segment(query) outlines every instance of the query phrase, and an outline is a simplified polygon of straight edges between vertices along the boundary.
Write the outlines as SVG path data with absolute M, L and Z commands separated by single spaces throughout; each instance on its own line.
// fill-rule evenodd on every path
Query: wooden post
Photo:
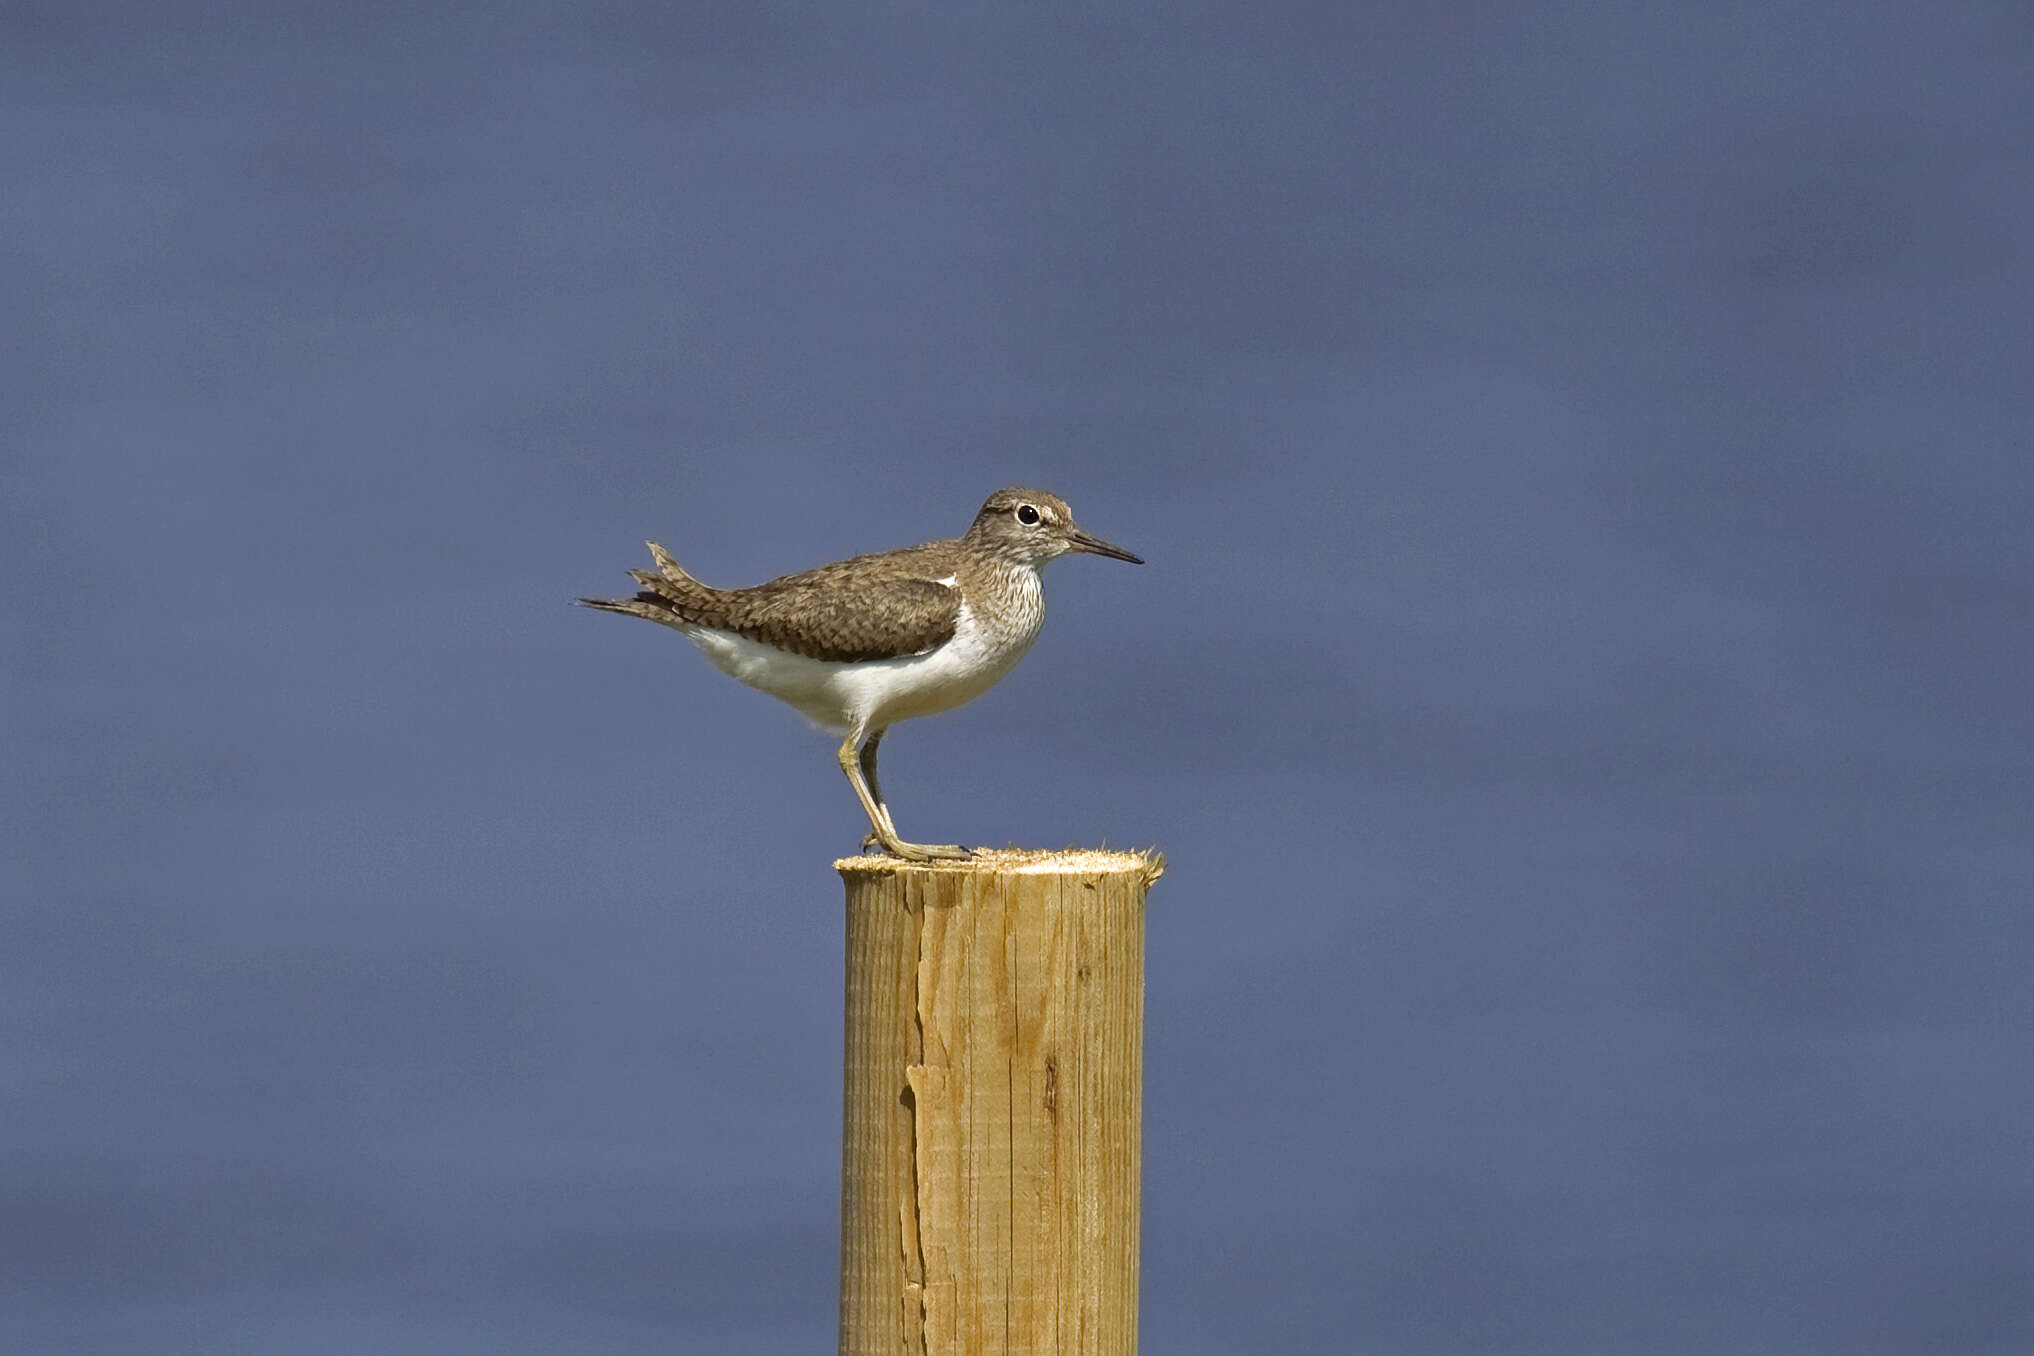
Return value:
M 960 862 L 908 863 L 881 856 L 838 861 L 847 894 L 846 1013 L 840 1354 L 855 1356 L 1134 1356 L 1137 1318 L 1144 899 L 1164 864 L 1154 853 L 1004 851 Z

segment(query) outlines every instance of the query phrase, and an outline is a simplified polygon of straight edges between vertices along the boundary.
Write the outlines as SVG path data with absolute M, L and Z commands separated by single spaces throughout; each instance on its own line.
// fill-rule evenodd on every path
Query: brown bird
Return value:
M 877 781 L 876 748 L 895 722 L 951 709 L 978 696 L 1007 674 L 1034 642 L 1043 621 L 1042 566 L 1067 552 L 1084 552 L 1142 564 L 1138 556 L 1079 530 L 1065 501 L 1047 491 L 1013 488 L 991 494 L 963 536 L 884 553 L 860 556 L 746 588 L 724 590 L 707 586 L 686 573 L 660 545 L 647 543 L 658 571 L 630 570 L 641 589 L 630 600 L 579 599 L 585 606 L 654 620 L 686 634 L 724 672 L 799 709 L 814 724 L 845 736 L 837 757 L 874 829 L 868 842 L 907 860 L 970 856 L 960 846 L 914 844 L 899 837 Z

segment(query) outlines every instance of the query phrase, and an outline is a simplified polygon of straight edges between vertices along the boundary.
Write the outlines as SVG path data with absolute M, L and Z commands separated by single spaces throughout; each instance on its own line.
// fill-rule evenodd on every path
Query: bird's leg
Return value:
M 896 830 L 879 782 L 877 770 L 877 750 L 885 731 L 880 729 L 871 734 L 861 748 L 859 756 L 859 764 L 872 798 L 883 823 L 894 837 Z
M 859 731 L 850 733 L 839 749 L 838 760 L 843 772 L 849 779 L 872 825 L 877 844 L 891 854 L 907 860 L 922 861 L 938 858 L 965 858 L 972 855 L 965 848 L 955 845 L 923 845 L 906 842 L 898 836 L 885 811 L 872 791 L 863 771 L 862 756 L 858 749 Z

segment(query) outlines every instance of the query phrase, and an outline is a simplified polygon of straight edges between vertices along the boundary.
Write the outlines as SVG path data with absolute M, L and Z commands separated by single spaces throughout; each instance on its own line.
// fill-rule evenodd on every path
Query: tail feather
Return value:
M 615 600 L 579 598 L 580 605 L 679 627 L 703 623 L 714 624 L 713 614 L 718 612 L 718 592 L 687 573 L 660 544 L 649 542 L 648 547 L 659 570 L 630 569 L 627 574 L 641 587 L 633 598 Z
M 648 594 L 638 594 L 634 599 L 610 600 L 583 597 L 576 600 L 579 605 L 593 609 L 634 616 L 668 625 L 678 625 L 681 620 L 667 603 Z
M 702 589 L 706 587 L 679 566 L 664 547 L 654 541 L 645 543 L 652 555 L 664 579 L 681 589 L 692 590 Z

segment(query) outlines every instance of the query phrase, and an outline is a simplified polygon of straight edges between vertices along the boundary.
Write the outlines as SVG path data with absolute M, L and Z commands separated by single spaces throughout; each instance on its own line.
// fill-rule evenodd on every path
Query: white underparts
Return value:
M 927 651 L 894 659 L 850 662 L 821 660 L 793 654 L 733 633 L 699 627 L 682 628 L 720 670 L 742 682 L 789 703 L 819 727 L 836 732 L 879 730 L 901 720 L 943 712 L 979 696 L 1008 673 L 1034 642 L 1043 618 L 1042 591 L 1036 570 L 1025 569 L 1013 584 L 1019 596 L 1014 626 L 986 628 L 963 599 L 952 639 Z

